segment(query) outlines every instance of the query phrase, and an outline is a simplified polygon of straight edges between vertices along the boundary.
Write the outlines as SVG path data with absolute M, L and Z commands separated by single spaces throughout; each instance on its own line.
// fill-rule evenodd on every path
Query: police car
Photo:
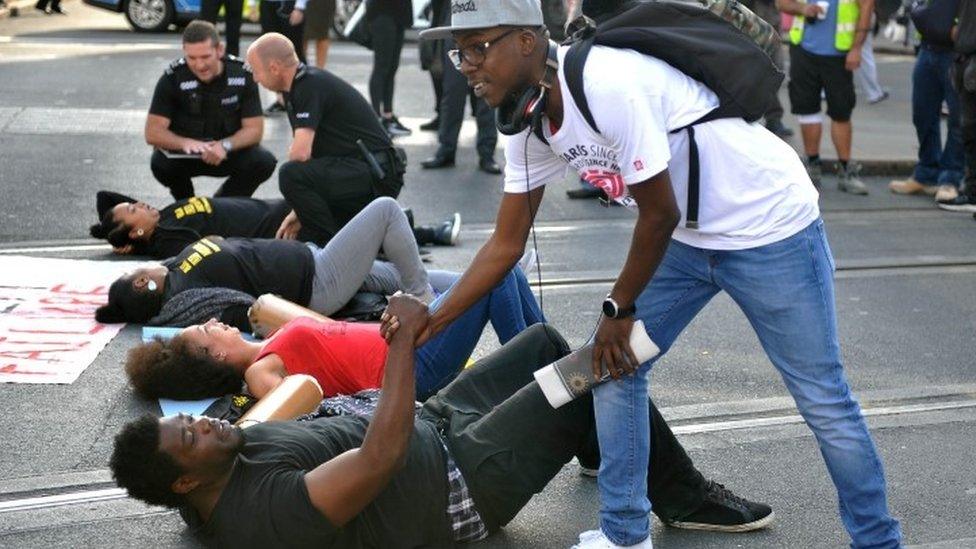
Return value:
M 171 24 L 185 24 L 199 16 L 201 5 L 201 0 L 83 0 L 85 4 L 95 7 L 117 12 L 123 13 L 131 26 L 138 32 L 161 32 L 167 30 Z

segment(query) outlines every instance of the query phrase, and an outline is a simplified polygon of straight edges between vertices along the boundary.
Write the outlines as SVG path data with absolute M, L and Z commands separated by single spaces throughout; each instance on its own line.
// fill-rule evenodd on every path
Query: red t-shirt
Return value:
M 362 390 L 381 387 L 388 346 L 379 331 L 379 324 L 370 323 L 323 322 L 310 318 L 298 318 L 287 323 L 267 342 L 258 356 L 258 360 L 270 354 L 276 354 L 283 362 L 288 374 L 305 374 L 313 376 L 319 383 L 326 397 L 342 394 L 353 394 Z

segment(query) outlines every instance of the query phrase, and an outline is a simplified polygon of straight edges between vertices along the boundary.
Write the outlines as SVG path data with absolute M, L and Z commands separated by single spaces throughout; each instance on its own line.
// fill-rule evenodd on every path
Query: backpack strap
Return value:
M 574 102 L 588 124 L 596 133 L 600 132 L 588 104 L 583 85 L 583 70 L 594 41 L 593 36 L 576 42 L 571 45 L 564 59 L 564 74 L 568 88 Z

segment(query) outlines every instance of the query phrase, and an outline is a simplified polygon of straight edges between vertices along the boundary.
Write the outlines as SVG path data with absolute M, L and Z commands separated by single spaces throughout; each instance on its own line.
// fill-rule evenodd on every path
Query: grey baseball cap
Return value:
M 451 25 L 424 30 L 420 34 L 420 39 L 440 39 L 451 38 L 452 33 L 460 31 L 489 28 L 500 26 L 541 27 L 544 23 L 540 0 L 451 0 Z

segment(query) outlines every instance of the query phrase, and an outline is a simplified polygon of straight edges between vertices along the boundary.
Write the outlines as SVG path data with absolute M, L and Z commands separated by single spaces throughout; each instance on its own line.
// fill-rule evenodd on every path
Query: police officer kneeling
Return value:
M 174 199 L 180 200 L 195 196 L 191 177 L 202 175 L 227 178 L 214 196 L 251 196 L 257 187 L 271 176 L 276 166 L 276 158 L 259 144 L 263 135 L 263 119 L 258 90 L 250 72 L 239 58 L 224 54 L 224 47 L 214 24 L 196 19 L 186 27 L 183 36 L 184 57 L 170 64 L 156 85 L 146 124 L 145 135 L 147 143 L 155 148 L 151 161 L 151 169 L 156 179 L 169 189 Z
M 279 189 L 293 210 L 285 219 L 276 236 L 293 239 L 300 229 L 316 242 L 327 242 L 358 213 L 376 198 L 386 196 L 396 198 L 401 190 L 407 158 L 403 150 L 395 147 L 369 104 L 355 88 L 330 72 L 300 63 L 292 43 L 280 33 L 267 33 L 258 38 L 248 49 L 247 59 L 256 81 L 269 90 L 283 93 L 293 136 L 286 161 L 279 170 Z

